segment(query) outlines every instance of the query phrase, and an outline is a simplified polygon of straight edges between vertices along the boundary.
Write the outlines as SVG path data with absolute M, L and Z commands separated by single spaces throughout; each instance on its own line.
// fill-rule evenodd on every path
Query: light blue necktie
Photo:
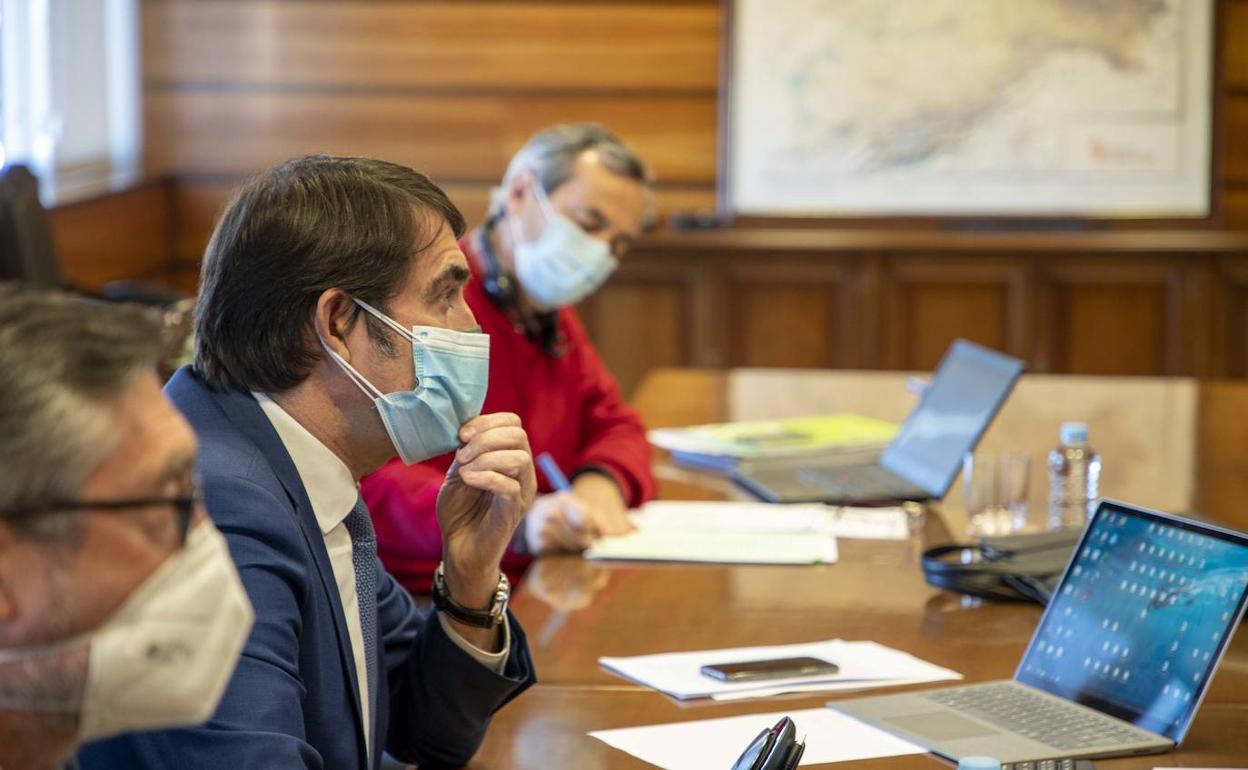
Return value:
M 366 504 L 361 496 L 345 520 L 345 524 L 352 542 L 352 557 L 365 658 L 370 721 L 375 719 L 376 708 L 377 668 L 376 662 L 378 617 L 376 604 L 378 583 L 376 536 Z M 371 736 L 372 726 L 366 725 L 365 729 Z

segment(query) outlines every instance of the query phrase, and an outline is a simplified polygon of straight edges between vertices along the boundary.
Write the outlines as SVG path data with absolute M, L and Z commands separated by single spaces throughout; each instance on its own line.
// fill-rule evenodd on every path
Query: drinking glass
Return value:
M 980 451 L 964 456 L 962 479 L 968 522 L 968 535 L 974 537 L 1006 535 L 1022 530 L 1027 523 L 1030 463 L 1030 453 L 1019 451 Z

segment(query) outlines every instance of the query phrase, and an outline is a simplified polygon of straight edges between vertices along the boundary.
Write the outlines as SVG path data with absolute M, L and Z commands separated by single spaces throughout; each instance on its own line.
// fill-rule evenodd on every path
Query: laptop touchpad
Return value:
M 911 734 L 937 741 L 958 740 L 999 734 L 999 730 L 948 711 L 937 711 L 886 718 L 887 722 Z

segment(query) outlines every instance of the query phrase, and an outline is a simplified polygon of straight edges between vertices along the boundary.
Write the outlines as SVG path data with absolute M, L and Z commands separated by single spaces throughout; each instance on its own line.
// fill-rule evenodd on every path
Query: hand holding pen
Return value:
M 525 537 L 530 551 L 536 555 L 554 552 L 579 552 L 589 548 L 601 533 L 593 517 L 587 516 L 581 502 L 573 495 L 571 483 L 550 454 L 542 453 L 536 459 L 537 466 L 545 476 L 554 493 L 539 496 L 525 520 Z

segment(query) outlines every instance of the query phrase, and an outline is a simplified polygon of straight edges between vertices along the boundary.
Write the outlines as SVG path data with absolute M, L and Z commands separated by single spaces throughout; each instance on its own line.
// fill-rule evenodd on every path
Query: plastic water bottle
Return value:
M 996 758 L 981 756 L 968 756 L 959 758 L 957 766 L 958 770 L 1000 770 L 1001 764 Z
M 1060 431 L 1060 445 L 1049 453 L 1048 460 L 1050 475 L 1050 499 L 1048 525 L 1051 530 L 1084 526 L 1099 495 L 1099 478 L 1101 467 L 1101 458 L 1088 443 L 1088 430 L 1085 422 L 1064 422 Z

